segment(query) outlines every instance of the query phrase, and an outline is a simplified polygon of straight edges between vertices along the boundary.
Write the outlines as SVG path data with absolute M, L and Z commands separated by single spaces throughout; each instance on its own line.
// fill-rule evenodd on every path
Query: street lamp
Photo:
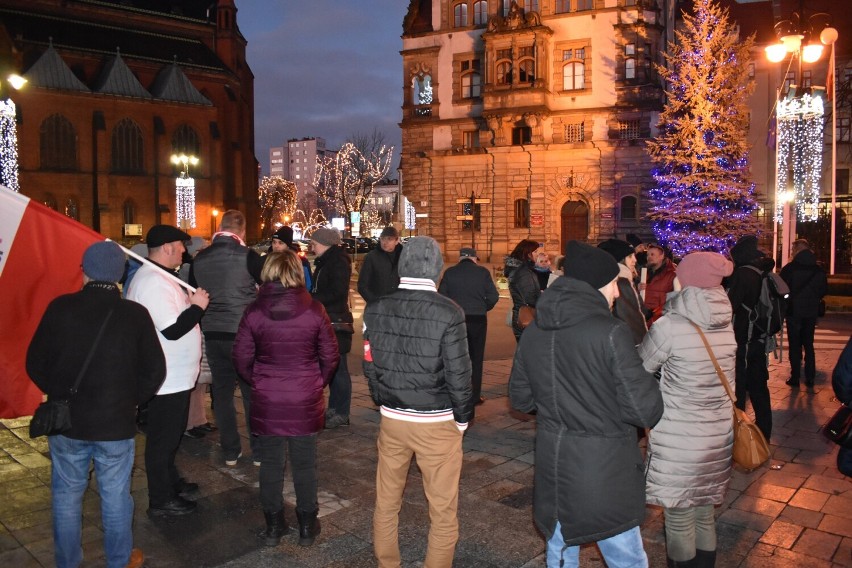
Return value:
M 0 184 L 16 192 L 20 190 L 18 179 L 18 157 L 16 123 L 16 106 L 10 96 L 6 95 L 2 80 L 0 80 Z M 5 82 L 14 90 L 20 90 L 28 80 L 16 74 L 8 75 Z
M 831 46 L 829 62 L 828 80 L 826 85 L 827 93 L 832 103 L 831 121 L 832 125 L 832 142 L 831 149 L 832 153 L 831 176 L 830 234 L 830 255 L 829 274 L 835 275 L 836 247 L 836 228 L 837 224 L 836 205 L 836 180 L 837 172 L 836 168 L 837 154 L 837 133 L 836 128 L 837 120 L 835 64 L 835 45 L 839 35 L 835 28 L 827 27 L 820 34 L 820 40 L 823 44 Z
M 181 168 L 179 175 L 176 179 L 176 212 L 178 225 L 181 229 L 185 230 L 196 227 L 195 199 L 195 180 L 189 174 L 189 166 L 195 166 L 199 163 L 199 159 L 193 155 L 179 154 L 173 154 L 171 157 L 171 163 Z
M 211 222 L 211 235 L 215 234 L 217 226 L 217 218 L 219 214 L 219 210 L 215 208 L 213 208 L 211 213 L 212 217 Z

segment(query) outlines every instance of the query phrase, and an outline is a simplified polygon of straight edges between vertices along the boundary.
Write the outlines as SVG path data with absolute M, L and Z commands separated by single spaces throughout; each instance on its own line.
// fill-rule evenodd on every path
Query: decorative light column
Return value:
M 6 96 L 2 81 L 0 81 L 0 184 L 16 192 L 20 190 L 18 178 L 18 155 L 16 125 L 16 106 L 10 97 Z M 17 91 L 28 81 L 22 77 L 14 74 L 8 76 L 5 82 Z
M 195 166 L 200 162 L 196 156 L 181 154 L 171 156 L 171 161 L 174 165 L 182 167 L 180 173 L 176 180 L 176 209 L 177 223 L 180 228 L 184 230 L 196 227 L 195 196 L 195 180 L 189 174 L 189 166 Z

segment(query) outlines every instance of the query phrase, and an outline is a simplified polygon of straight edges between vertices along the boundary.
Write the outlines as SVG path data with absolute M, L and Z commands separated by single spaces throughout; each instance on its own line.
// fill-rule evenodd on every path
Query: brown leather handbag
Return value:
M 519 308 L 517 321 L 519 329 L 524 329 L 527 327 L 535 320 L 536 308 L 528 305 L 524 305 Z

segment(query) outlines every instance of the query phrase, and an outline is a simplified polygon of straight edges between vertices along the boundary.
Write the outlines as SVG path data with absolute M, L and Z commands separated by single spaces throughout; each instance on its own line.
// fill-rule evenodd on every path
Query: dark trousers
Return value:
M 225 459 L 235 459 L 241 452 L 241 441 L 238 429 L 234 397 L 235 387 L 239 385 L 242 396 L 247 428 L 250 433 L 250 401 L 251 387 L 236 374 L 231 357 L 233 339 L 215 339 L 205 338 L 206 354 L 212 377 L 211 394 L 214 416 L 219 429 L 220 443 Z M 252 455 L 256 451 L 254 438 L 250 436 Z
M 468 346 L 472 369 L 472 393 L 474 402 L 478 402 L 481 395 L 483 364 L 485 351 L 487 330 L 487 315 L 466 315 L 465 321 L 466 325 Z
M 768 442 L 772 431 L 772 417 L 770 395 L 767 383 L 769 378 L 767 364 L 767 356 L 765 352 L 765 344 L 761 342 L 753 342 L 749 344 L 738 344 L 736 352 L 736 377 L 735 384 L 736 404 L 739 409 L 744 410 L 746 401 L 750 399 L 755 415 L 755 422 Z
M 260 500 L 263 510 L 272 513 L 282 510 L 284 505 L 283 496 L 284 473 L 288 452 L 290 459 L 290 467 L 293 479 L 297 503 L 297 510 L 303 513 L 311 513 L 318 510 L 317 495 L 317 469 L 316 460 L 317 434 L 303 436 L 257 436 L 257 443 L 261 457 L 261 465 L 259 474 Z
M 816 318 L 806 318 L 786 317 L 790 364 L 791 366 L 791 380 L 799 381 L 802 359 L 802 351 L 804 348 L 805 372 L 805 380 L 811 384 L 815 378 L 815 358 L 814 341 Z
M 155 396 L 148 402 L 148 414 L 146 434 L 145 463 L 150 504 L 155 507 L 161 505 L 177 496 L 176 487 L 180 478 L 175 462 L 175 458 L 186 424 L 191 390 Z
M 351 378 L 348 368 L 347 354 L 341 352 L 340 357 L 340 362 L 333 376 L 329 385 L 329 395 L 328 408 L 329 412 L 349 417 L 350 411 L 352 389 Z

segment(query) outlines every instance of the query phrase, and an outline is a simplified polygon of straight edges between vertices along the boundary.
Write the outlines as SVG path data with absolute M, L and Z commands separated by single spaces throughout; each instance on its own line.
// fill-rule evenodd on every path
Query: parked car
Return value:
M 368 252 L 376 247 L 374 246 L 369 238 L 362 237 L 358 237 L 354 240 L 356 240 L 356 248 L 358 253 L 364 253 Z
M 349 254 L 355 254 L 357 250 L 357 244 L 355 239 L 351 238 L 342 238 L 342 245 Z

